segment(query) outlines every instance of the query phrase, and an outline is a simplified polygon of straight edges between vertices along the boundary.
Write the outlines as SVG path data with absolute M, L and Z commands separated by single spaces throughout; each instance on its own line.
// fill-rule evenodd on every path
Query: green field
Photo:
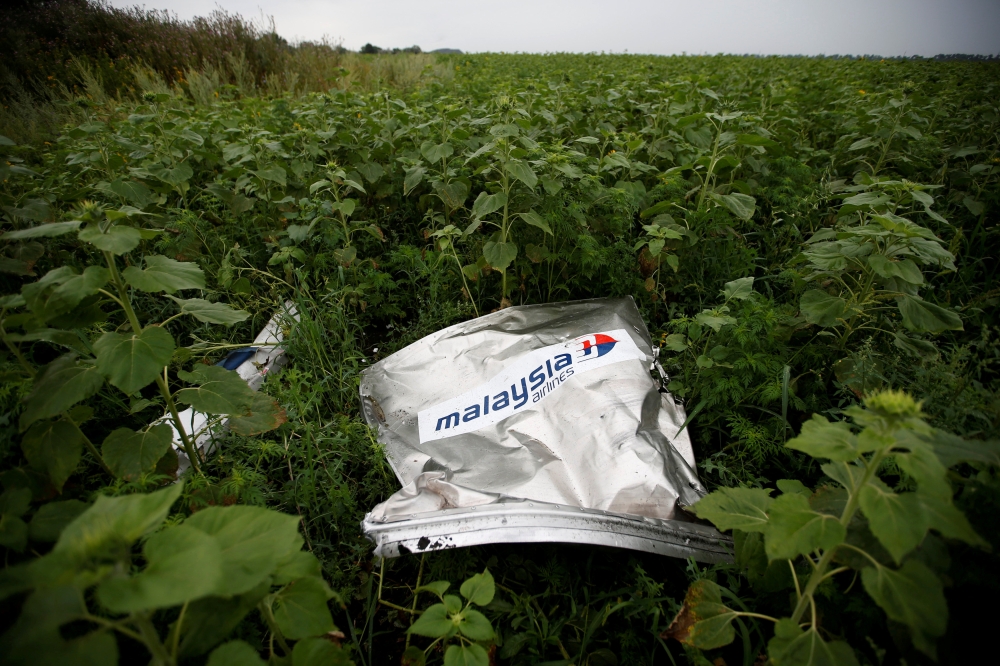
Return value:
M 999 595 L 1000 285 L 1000 66 L 994 63 L 859 59 L 512 54 L 351 56 L 354 70 L 324 88 L 241 82 L 228 70 L 170 81 L 151 75 L 112 94 L 94 76 L 47 98 L 45 112 L 65 125 L 55 135 L 7 113 L 10 138 L 0 136 L 2 221 L 0 536 L 1 660 L 15 664 L 381 664 L 474 664 L 881 664 L 966 663 L 988 638 L 988 600 Z M 484 546 L 376 562 L 358 527 L 363 514 L 399 487 L 360 411 L 357 382 L 363 367 L 442 327 L 508 306 L 608 296 L 632 296 L 661 347 L 672 393 L 685 403 L 702 481 L 715 492 L 694 507 L 699 516 L 735 533 L 737 564 L 708 566 L 641 553 L 576 545 Z M 214 363 L 256 333 L 288 299 L 302 316 L 286 327 L 291 364 L 254 395 Z M 147 425 L 186 407 L 233 417 L 233 435 L 178 482 L 168 427 Z

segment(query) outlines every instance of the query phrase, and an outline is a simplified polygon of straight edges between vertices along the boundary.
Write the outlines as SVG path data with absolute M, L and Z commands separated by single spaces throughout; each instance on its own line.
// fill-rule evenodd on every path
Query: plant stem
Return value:
M 413 620 L 413 616 L 416 612 L 417 603 L 419 594 L 418 590 L 420 586 L 426 557 L 426 552 L 422 553 L 418 573 L 411 610 L 410 622 L 410 626 L 412 626 Z M 411 636 L 409 632 L 407 632 L 405 644 L 405 647 L 408 648 L 410 644 Z
M 105 462 L 102 456 L 96 447 L 75 422 L 64 411 L 63 417 L 66 421 L 72 424 L 82 438 L 87 448 L 95 458 L 100 465 L 110 476 L 115 477 L 115 475 Z
M 167 650 L 160 640 L 155 628 L 149 617 L 141 615 L 135 615 L 133 620 L 140 631 L 143 641 L 153 658 L 151 662 L 152 666 L 175 666 L 176 661 Z

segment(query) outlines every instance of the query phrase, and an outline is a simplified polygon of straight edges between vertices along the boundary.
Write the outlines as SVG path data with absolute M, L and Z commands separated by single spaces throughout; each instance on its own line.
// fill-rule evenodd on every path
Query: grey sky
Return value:
M 448 47 L 465 51 L 582 52 L 621 52 L 667 54 L 694 53 L 933 55 L 943 53 L 1000 54 L 1000 0 L 493 0 L 217 0 L 111 0 L 114 6 L 140 5 L 169 10 L 185 19 L 207 14 L 217 6 L 253 19 L 273 15 L 278 33 L 291 41 L 330 39 L 354 50 L 368 42 L 384 47 L 402 47 L 416 44 L 425 50 Z

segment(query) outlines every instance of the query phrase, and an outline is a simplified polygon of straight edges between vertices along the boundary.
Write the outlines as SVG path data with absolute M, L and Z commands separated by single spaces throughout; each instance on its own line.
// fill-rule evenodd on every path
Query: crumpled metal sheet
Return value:
M 512 307 L 438 331 L 364 370 L 360 388 L 364 418 L 374 429 L 403 488 L 368 514 L 361 526 L 380 557 L 439 548 L 503 542 L 578 542 L 617 546 L 709 561 L 730 560 L 731 541 L 712 528 L 696 523 L 682 509 L 706 494 L 697 474 L 683 410 L 650 374 L 656 358 L 650 337 L 631 297 Z

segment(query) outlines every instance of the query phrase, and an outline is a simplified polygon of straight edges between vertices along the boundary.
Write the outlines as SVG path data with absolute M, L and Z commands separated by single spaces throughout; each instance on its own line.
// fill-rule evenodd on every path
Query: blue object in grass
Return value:
M 258 347 L 247 347 L 230 352 L 225 358 L 216 364 L 228 370 L 234 370 L 256 354 Z

